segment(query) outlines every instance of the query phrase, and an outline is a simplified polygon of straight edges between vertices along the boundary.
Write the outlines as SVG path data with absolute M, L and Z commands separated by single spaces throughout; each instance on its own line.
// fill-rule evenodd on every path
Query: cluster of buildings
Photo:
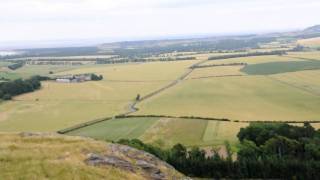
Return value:
M 92 74 L 88 73 L 87 74 L 83 74 L 71 75 L 65 75 L 56 77 L 56 82 L 63 83 L 77 83 L 81 82 L 90 81 L 92 80 Z

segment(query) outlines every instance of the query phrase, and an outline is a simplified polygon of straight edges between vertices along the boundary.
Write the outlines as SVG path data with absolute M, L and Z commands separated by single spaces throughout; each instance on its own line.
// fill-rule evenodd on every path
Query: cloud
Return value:
M 233 33 L 278 30 L 300 28 L 319 23 L 320 11 L 320 0 L 270 0 L 266 1 L 258 0 L 171 0 L 59 0 L 1 0 L 0 13 L 0 20 L 1 24 L 0 33 L 0 41 L 27 40 L 37 40 L 75 38 L 122 37 L 143 37 L 173 35 L 198 34 Z

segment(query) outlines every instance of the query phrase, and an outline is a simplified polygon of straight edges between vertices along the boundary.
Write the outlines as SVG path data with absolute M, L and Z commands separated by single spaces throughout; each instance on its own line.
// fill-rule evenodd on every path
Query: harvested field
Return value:
M 136 114 L 152 114 L 182 116 L 199 116 L 206 117 L 225 118 L 234 120 L 255 121 L 296 121 L 319 120 L 320 113 L 319 109 L 320 101 L 320 97 L 282 83 L 267 77 L 259 76 L 245 76 L 241 77 L 225 77 L 185 81 L 167 91 L 160 94 L 138 105 L 139 110 Z

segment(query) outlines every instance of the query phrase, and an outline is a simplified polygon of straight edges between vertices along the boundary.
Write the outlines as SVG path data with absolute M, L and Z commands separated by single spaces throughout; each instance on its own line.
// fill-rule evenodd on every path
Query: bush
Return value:
M 5 94 L 2 98 L 4 100 L 11 100 L 12 98 L 13 97 L 9 94 Z
M 103 79 L 103 76 L 101 75 L 97 76 L 96 74 L 91 74 L 91 80 L 95 81 L 99 81 Z

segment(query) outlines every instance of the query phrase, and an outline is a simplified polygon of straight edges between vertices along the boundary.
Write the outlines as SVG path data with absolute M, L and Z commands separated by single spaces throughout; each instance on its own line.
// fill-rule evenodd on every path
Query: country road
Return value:
M 198 66 L 208 61 L 209 60 L 204 60 L 199 62 L 198 62 L 194 64 L 187 68 L 186 72 L 185 72 L 175 80 L 168 84 L 162 87 L 161 88 L 154 91 L 142 97 L 137 101 L 136 100 L 130 103 L 128 109 L 128 111 L 120 115 L 129 115 L 138 111 L 140 110 L 136 107 L 137 104 L 150 98 L 154 96 L 159 94 L 164 91 L 175 86 L 186 79 L 186 77 L 190 75 L 193 71 L 195 69 L 194 67 Z

